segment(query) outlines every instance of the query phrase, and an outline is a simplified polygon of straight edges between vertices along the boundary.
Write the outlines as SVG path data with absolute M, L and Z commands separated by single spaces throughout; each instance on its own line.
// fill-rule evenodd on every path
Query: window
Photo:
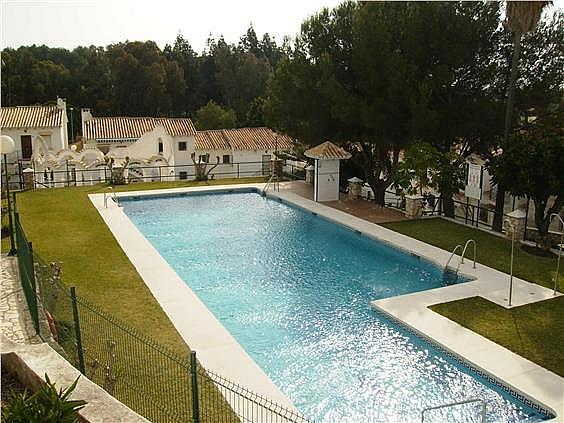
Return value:
M 209 155 L 205 154 L 207 155 L 199 155 L 199 160 L 198 158 L 199 163 L 208 163 Z
M 41 138 L 42 137 L 46 144 L 48 149 L 52 149 L 53 147 L 52 148 L 51 134 L 40 134 Z
M 184 141 L 180 141 L 178 144 L 178 150 L 181 151 L 186 151 L 187 149 L 187 143 Z
M 180 171 L 179 174 L 179 179 L 182 180 L 186 180 L 188 179 L 188 175 L 186 171 Z
M 158 142 L 158 153 L 162 154 L 163 152 L 163 142 Z
M 231 160 L 230 155 L 223 155 L 223 164 L 230 164 L 231 162 Z

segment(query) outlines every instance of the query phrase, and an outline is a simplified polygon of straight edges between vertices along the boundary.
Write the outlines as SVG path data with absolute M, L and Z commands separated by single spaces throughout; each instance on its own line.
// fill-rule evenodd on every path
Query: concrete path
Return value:
M 3 335 L 12 342 L 19 344 L 32 344 L 41 343 L 42 341 L 36 333 L 33 325 L 20 280 L 17 262 L 17 258 L 8 256 L 4 254 L 1 257 L 0 286 L 0 329 Z

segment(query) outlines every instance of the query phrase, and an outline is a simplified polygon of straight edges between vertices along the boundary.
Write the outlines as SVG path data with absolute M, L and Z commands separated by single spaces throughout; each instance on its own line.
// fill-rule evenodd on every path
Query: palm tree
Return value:
M 507 145 L 512 125 L 512 118 L 515 100 L 516 82 L 518 74 L 518 68 L 522 37 L 525 33 L 530 32 L 535 30 L 540 19 L 544 7 L 552 3 L 549 1 L 506 1 L 506 15 L 505 24 L 508 29 L 514 33 L 513 52 L 511 64 L 510 77 L 508 84 L 504 131 L 503 146 Z M 496 204 L 493 225 L 493 229 L 501 232 L 502 228 L 505 191 L 503 185 L 498 183 L 496 198 Z

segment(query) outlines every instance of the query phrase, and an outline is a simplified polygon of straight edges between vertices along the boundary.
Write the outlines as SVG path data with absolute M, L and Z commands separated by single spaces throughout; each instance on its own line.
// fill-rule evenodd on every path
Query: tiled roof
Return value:
M 293 147 L 293 142 L 291 138 L 286 135 L 279 134 L 266 127 L 255 127 L 251 128 L 227 129 L 219 130 L 197 131 L 195 138 L 195 150 L 223 149 L 244 150 L 279 149 L 281 150 Z
M 349 159 L 351 156 L 351 154 L 329 141 L 327 141 L 304 152 L 305 156 L 316 159 Z
M 170 136 L 195 135 L 196 131 L 190 118 L 164 118 L 142 117 L 95 117 L 90 120 L 83 122 L 83 137 L 87 139 L 106 140 L 136 140 L 146 133 L 151 131 L 158 125 L 162 125 Z
M 195 150 L 230 150 L 231 148 L 229 144 L 224 135 L 224 130 L 209 130 L 205 131 L 197 131 L 195 138 Z
M 0 127 L 5 129 L 10 128 L 29 128 L 52 127 L 57 127 L 63 125 L 63 114 L 64 110 L 54 105 L 52 106 L 27 106 L 5 107 L 0 108 Z

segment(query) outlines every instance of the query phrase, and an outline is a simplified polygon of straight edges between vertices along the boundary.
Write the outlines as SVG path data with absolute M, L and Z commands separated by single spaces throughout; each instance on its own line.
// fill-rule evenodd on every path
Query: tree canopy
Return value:
M 236 125 L 236 115 L 233 109 L 225 109 L 211 100 L 206 105 L 201 107 L 196 113 L 195 118 L 195 125 L 199 130 L 218 129 L 223 129 L 234 128 Z
M 72 50 L 35 45 L 16 49 L 7 48 L 2 51 L 2 62 L 1 101 L 3 106 L 41 104 L 53 103 L 57 96 L 66 98 L 69 106 L 91 108 L 96 115 L 167 116 L 194 116 L 196 111 L 212 101 L 218 105 L 234 110 L 236 121 L 241 125 L 264 125 L 263 106 L 267 82 L 275 68 L 285 55 L 286 44 L 279 45 L 268 33 L 259 38 L 251 25 L 238 44 L 228 44 L 221 38 L 217 40 L 210 39 L 206 49 L 201 53 L 196 53 L 185 38 L 180 33 L 174 42 L 161 49 L 153 42 L 124 42 L 102 47 L 97 46 L 79 47 Z M 79 128 L 80 113 L 73 116 L 76 121 L 74 126 Z

